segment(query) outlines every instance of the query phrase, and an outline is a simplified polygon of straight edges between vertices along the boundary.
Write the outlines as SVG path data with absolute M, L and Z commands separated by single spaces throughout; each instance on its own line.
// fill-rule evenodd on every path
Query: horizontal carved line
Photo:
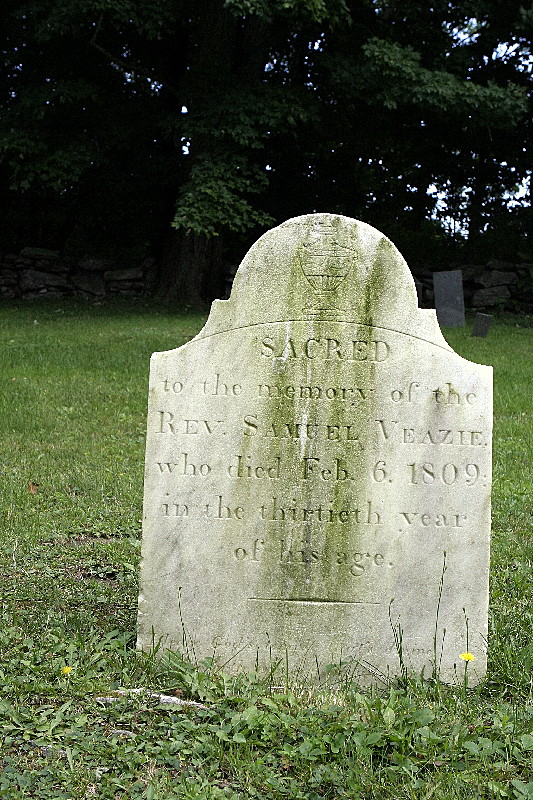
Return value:
M 349 601 L 309 598 L 270 598 L 250 597 L 248 601 L 271 602 L 296 603 L 315 604 L 346 605 L 357 605 L 361 604 L 366 605 L 380 605 L 380 602 L 370 601 Z
M 428 339 L 403 331 L 378 325 L 371 325 L 360 322 L 356 320 L 346 321 L 340 321 L 324 320 L 330 324 L 347 325 L 354 325 L 359 327 L 386 331 L 406 336 L 439 348 L 448 353 L 458 355 L 451 347 L 440 344 Z M 309 318 L 300 318 L 288 320 L 271 320 L 258 322 L 217 331 L 201 336 L 203 329 L 198 333 L 196 337 L 177 348 L 184 347 L 188 344 L 195 343 L 206 340 L 214 336 L 228 333 L 239 330 L 244 330 L 265 325 L 284 325 L 288 322 L 309 322 Z M 228 301 L 218 301 L 217 302 L 228 303 Z M 416 310 L 423 310 L 418 308 Z

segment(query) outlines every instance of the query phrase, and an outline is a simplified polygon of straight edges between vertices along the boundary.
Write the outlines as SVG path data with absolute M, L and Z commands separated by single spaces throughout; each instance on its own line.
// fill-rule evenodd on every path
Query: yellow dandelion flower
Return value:
M 469 652 L 465 652 L 461 654 L 460 653 L 460 658 L 465 661 L 467 662 L 475 660 L 475 656 Z
M 70 666 L 65 666 L 61 669 L 61 673 L 64 675 L 69 675 L 72 671 L 73 668 Z

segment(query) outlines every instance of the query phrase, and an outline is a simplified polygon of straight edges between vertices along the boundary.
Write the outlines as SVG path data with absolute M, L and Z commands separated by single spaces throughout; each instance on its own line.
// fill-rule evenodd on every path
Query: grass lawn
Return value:
M 486 339 L 470 339 L 469 328 L 444 331 L 449 343 L 465 358 L 495 366 L 494 476 L 489 669 L 486 681 L 476 689 L 452 688 L 431 681 L 400 682 L 380 692 L 361 692 L 349 684 L 337 693 L 294 687 L 282 691 L 251 677 L 229 678 L 207 663 L 196 669 L 177 656 L 164 663 L 134 652 L 149 355 L 154 351 L 173 348 L 194 336 L 205 318 L 191 313 L 173 314 L 145 304 L 49 302 L 0 306 L 0 402 L 2 429 L 0 564 L 0 796 L 1 800 L 91 798 L 166 800 L 276 798 L 371 800 L 381 798 L 507 798 L 533 800 L 533 443 L 533 318 L 503 317 L 494 324 Z M 119 689 L 140 687 L 195 701 L 201 705 L 166 706 L 144 693 L 106 704 L 95 699 Z

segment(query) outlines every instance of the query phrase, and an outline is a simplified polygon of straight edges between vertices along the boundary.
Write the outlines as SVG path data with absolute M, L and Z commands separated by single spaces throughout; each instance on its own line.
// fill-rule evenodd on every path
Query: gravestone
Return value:
M 433 277 L 435 304 L 435 307 L 439 324 L 443 326 L 452 327 L 465 326 L 465 315 L 462 270 L 450 270 L 452 271 L 433 272 Z
M 237 273 L 229 300 L 215 301 L 203 331 L 181 348 L 153 354 L 150 378 L 138 646 L 176 649 L 195 661 L 212 657 L 228 671 L 280 669 L 301 680 L 323 677 L 329 664 L 339 665 L 364 685 L 407 670 L 428 675 L 436 669 L 445 681 L 463 680 L 466 663 L 459 656 L 469 650 L 476 659 L 468 664 L 468 679 L 475 684 L 486 669 L 491 467 L 492 369 L 463 360 L 443 339 L 434 311 L 417 308 L 415 285 L 407 265 L 392 243 L 374 228 L 341 215 L 315 214 L 292 219 L 263 235 L 246 256 Z
M 473 337 L 485 338 L 487 334 L 492 322 L 492 315 L 485 314 L 481 313 L 477 313 L 475 318 L 474 323 L 471 334 L 472 338 Z

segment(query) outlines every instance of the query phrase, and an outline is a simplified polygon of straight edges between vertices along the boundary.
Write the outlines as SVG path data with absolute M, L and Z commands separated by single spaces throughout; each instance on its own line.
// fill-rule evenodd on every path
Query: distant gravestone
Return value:
M 213 657 L 226 671 L 287 669 L 291 678 L 321 677 L 329 664 L 341 665 L 359 682 L 368 684 L 407 670 L 428 675 L 436 668 L 443 681 L 463 680 L 465 663 L 459 656 L 467 650 L 476 658 L 467 667 L 472 684 L 486 672 L 491 464 L 492 370 L 457 356 L 443 338 L 433 310 L 418 310 L 414 283 L 408 267 L 392 243 L 371 226 L 339 215 L 316 214 L 292 219 L 265 234 L 249 251 L 236 275 L 230 300 L 214 302 L 206 326 L 193 340 L 178 349 L 153 354 L 150 378 L 138 646 L 175 649 L 196 660 Z
M 492 322 L 492 316 L 487 314 L 477 313 L 475 318 L 474 323 L 471 334 L 472 337 L 477 337 L 484 338 L 487 334 Z
M 448 327 L 457 327 L 465 325 L 465 315 L 462 270 L 454 270 L 450 271 L 434 272 L 433 276 L 435 307 L 439 324 Z

